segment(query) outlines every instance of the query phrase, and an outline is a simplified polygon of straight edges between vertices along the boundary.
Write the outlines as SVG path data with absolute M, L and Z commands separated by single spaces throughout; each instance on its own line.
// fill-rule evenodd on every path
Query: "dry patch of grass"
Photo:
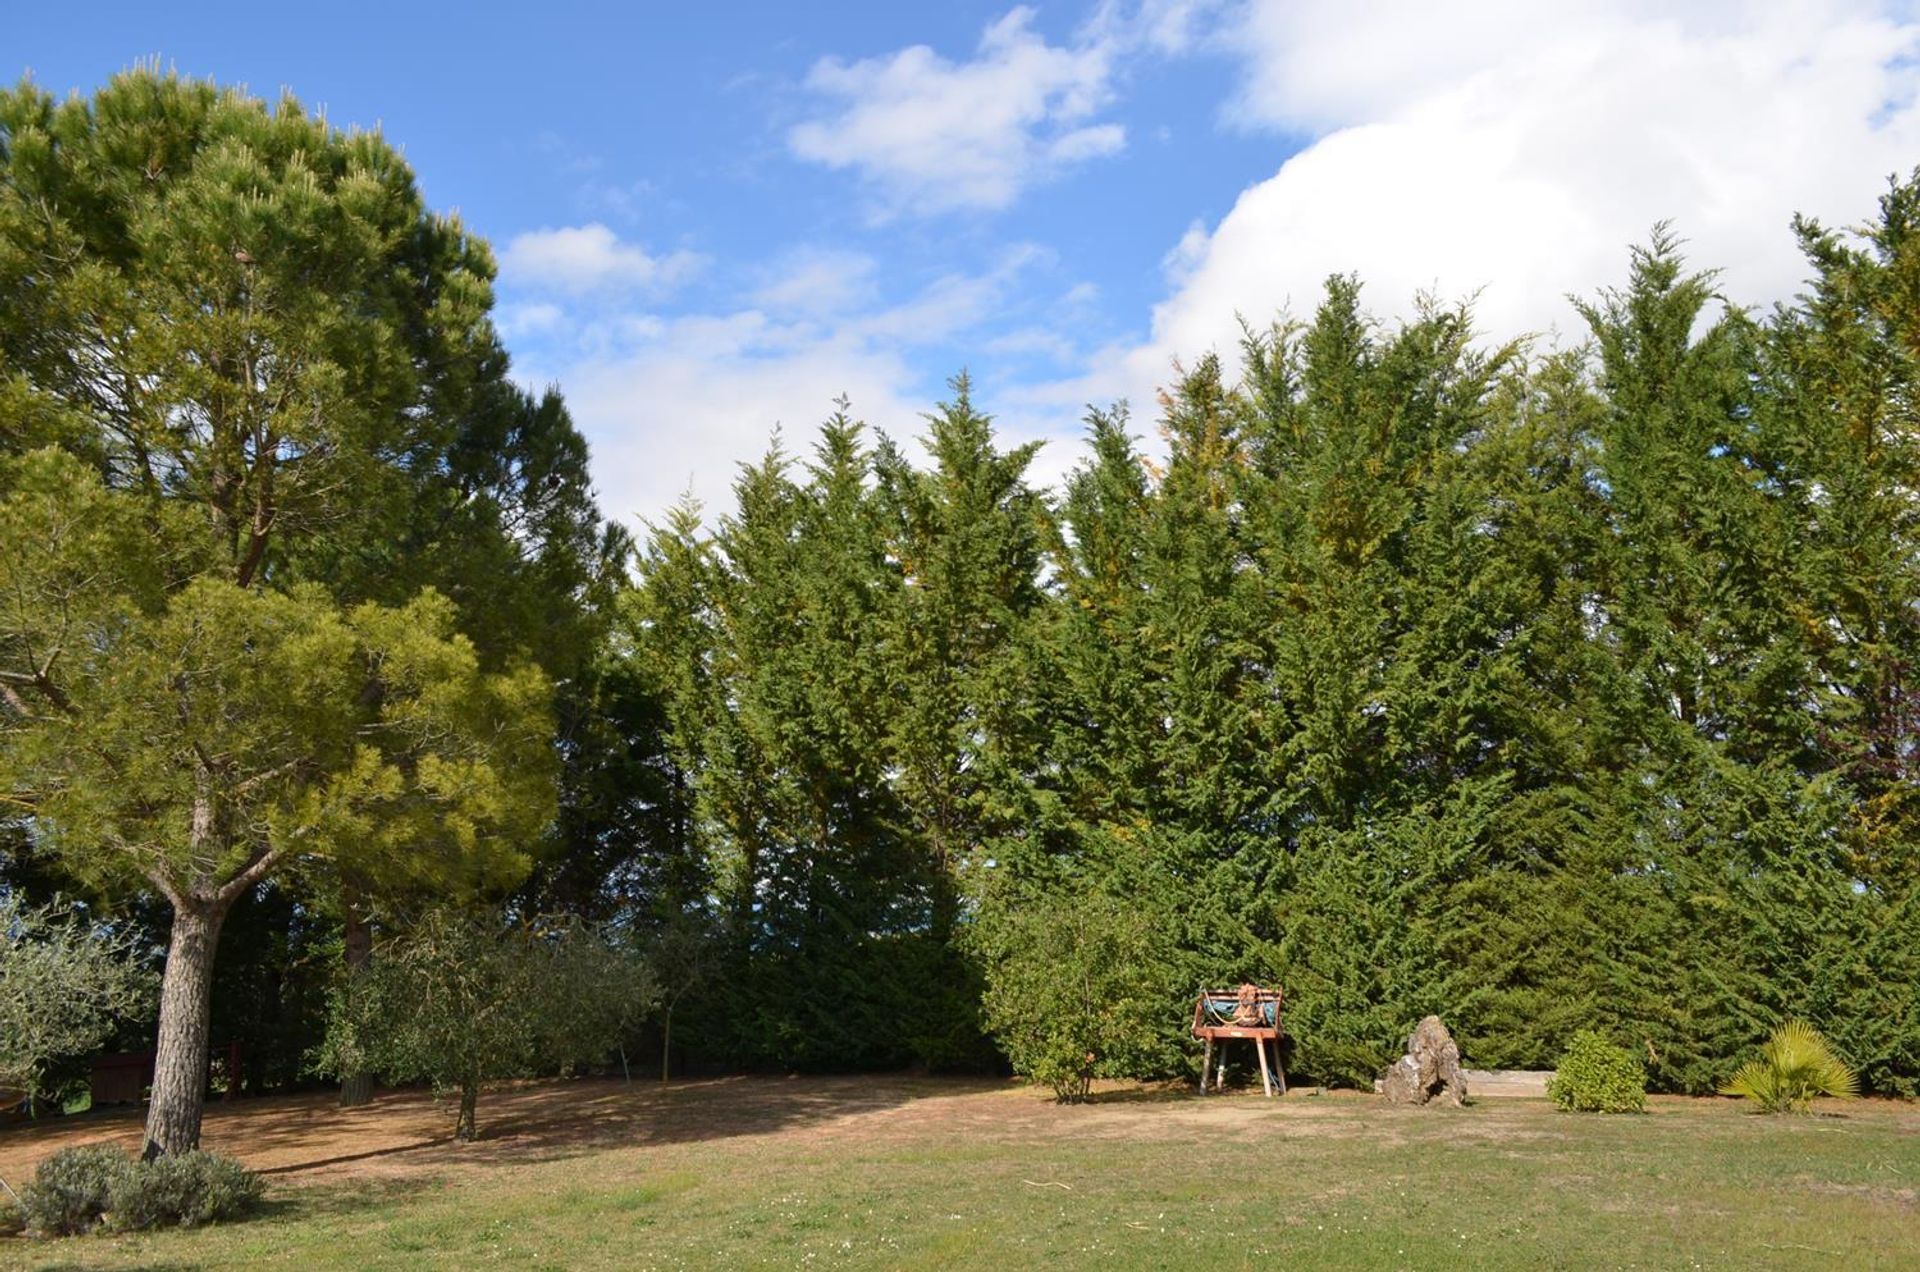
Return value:
M 1846 1117 L 1761 1118 L 1730 1101 L 1656 1100 L 1645 1117 L 1560 1115 L 1542 1100 L 1493 1100 L 1461 1110 L 1399 1110 L 1360 1095 L 1198 1098 L 1172 1088 L 1108 1087 L 1092 1105 L 1067 1108 L 1014 1084 L 885 1077 L 815 1079 L 740 1078 L 660 1086 L 600 1081 L 522 1086 L 482 1100 L 483 1141 L 466 1147 L 445 1140 L 451 1110 L 405 1092 L 345 1115 L 319 1096 L 220 1107 L 208 1124 L 207 1143 L 272 1173 L 271 1213 L 255 1222 L 202 1232 L 0 1246 L 0 1263 L 45 1266 L 523 1267 L 1064 1267 L 1309 1266 L 1920 1267 L 1920 1107 L 1872 1101 L 1847 1106 Z M 56 1144 L 139 1132 L 128 1116 L 0 1135 L 0 1174 L 14 1180 Z

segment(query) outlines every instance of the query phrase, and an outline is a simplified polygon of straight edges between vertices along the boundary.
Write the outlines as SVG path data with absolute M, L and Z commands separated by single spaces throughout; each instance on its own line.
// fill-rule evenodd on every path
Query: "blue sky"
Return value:
M 797 449 L 840 391 L 874 424 L 904 436 L 963 365 L 1012 439 L 1048 438 L 1038 475 L 1049 480 L 1073 462 L 1082 404 L 1124 397 L 1141 409 L 1177 359 L 1232 346 L 1235 316 L 1306 310 L 1328 271 L 1359 270 L 1383 321 L 1405 311 L 1419 291 L 1480 296 L 1479 316 L 1495 332 L 1575 338 L 1563 295 L 1617 280 L 1627 245 L 1668 217 L 1743 304 L 1790 295 L 1800 273 L 1784 225 L 1793 210 L 1858 222 L 1888 173 L 1920 162 L 1912 14 L 1866 0 L 1674 5 L 1335 3 L 1312 0 L 1110 0 L 1106 3 L 625 6 L 94 4 L 77 14 L 39 5 L 9 15 L 3 62 L 57 91 L 89 88 L 141 57 L 272 95 L 285 87 L 338 123 L 377 124 L 407 152 L 431 201 L 491 238 L 501 259 L 499 320 L 522 376 L 561 384 L 595 447 L 595 477 L 611 514 L 650 518 L 683 489 L 722 509 L 735 463 L 754 457 L 776 421 Z

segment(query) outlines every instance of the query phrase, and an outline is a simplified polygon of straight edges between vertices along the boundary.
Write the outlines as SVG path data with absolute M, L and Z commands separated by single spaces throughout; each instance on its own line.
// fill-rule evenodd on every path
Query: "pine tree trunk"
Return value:
M 364 976 L 372 964 L 373 952 L 370 926 L 355 897 L 349 894 L 342 897 L 344 962 L 350 982 Z M 361 1071 L 342 1076 L 339 1103 L 342 1108 L 361 1106 L 372 1102 L 374 1079 L 372 1072 Z
M 221 902 L 187 896 L 176 900 L 162 983 L 152 1095 L 146 1124 L 144 1160 L 188 1152 L 198 1147 L 204 1108 L 209 1057 L 209 1024 L 212 969 L 220 928 L 228 906 Z
M 476 1113 L 478 1086 L 477 1080 L 467 1079 L 461 1083 L 460 1107 L 454 1135 L 456 1140 L 464 1142 L 472 1141 L 477 1138 L 476 1123 Z
M 668 1007 L 663 1018 L 663 1031 L 661 1072 L 660 1081 L 665 1084 L 669 1079 L 669 1073 L 672 1008 Z

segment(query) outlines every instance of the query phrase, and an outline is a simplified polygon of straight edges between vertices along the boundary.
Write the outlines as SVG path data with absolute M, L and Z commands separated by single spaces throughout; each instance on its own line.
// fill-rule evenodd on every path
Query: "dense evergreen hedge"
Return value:
M 1462 310 L 1429 308 L 1400 326 L 1370 322 L 1354 279 L 1334 277 L 1314 318 L 1249 332 L 1235 358 L 1201 357 L 1161 399 L 1153 447 L 1122 408 L 1090 415 L 1086 456 L 1058 500 L 1038 494 L 1026 476 L 1033 448 L 1000 449 L 963 380 L 929 422 L 924 466 L 837 414 L 802 458 L 775 451 L 739 476 L 736 505 L 711 523 L 681 507 L 654 529 L 630 603 L 626 664 L 662 705 L 660 761 L 679 810 L 656 855 L 683 861 L 681 904 L 713 907 L 733 1009 L 701 1027 L 737 1063 L 826 1066 L 977 1061 L 980 993 L 1001 928 L 1063 893 L 1107 892 L 1150 915 L 1167 997 L 1160 1055 L 1177 1057 L 1191 988 L 1252 978 L 1286 987 L 1296 1072 L 1362 1082 L 1428 1011 L 1446 1019 L 1474 1065 L 1548 1067 L 1582 1028 L 1631 1042 L 1656 1090 L 1711 1091 L 1780 1018 L 1801 1015 L 1828 1033 L 1876 1090 L 1911 1092 L 1920 1078 L 1920 936 L 1911 673 L 1920 650 L 1920 450 L 1912 397 L 1920 328 L 1916 187 L 1896 185 L 1864 236 L 1797 225 L 1811 277 L 1803 299 L 1763 316 L 1730 306 L 1663 233 L 1632 257 L 1626 285 L 1583 306 L 1591 338 L 1572 350 L 1496 342 Z

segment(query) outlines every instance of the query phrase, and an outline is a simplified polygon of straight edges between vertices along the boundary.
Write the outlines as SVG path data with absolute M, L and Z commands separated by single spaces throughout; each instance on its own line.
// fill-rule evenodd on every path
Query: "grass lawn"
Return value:
M 0 1266 L 43 1267 L 758 1267 L 1366 1267 L 1920 1267 L 1920 1106 L 1865 1100 L 1799 1118 L 1755 1117 L 1730 1100 L 1656 1100 L 1648 1116 L 1560 1115 L 1542 1100 L 1488 1099 L 1463 1110 L 1398 1110 L 1361 1095 L 1198 1098 L 1180 1091 L 1116 1088 L 1088 1107 L 1063 1108 L 1012 1084 L 885 1077 L 816 1079 L 736 1078 L 660 1086 L 600 1081 L 530 1085 L 482 1098 L 480 1143 L 450 1144 L 451 1108 L 405 1092 L 345 1114 L 317 1095 L 217 1106 L 206 1142 L 270 1173 L 270 1212 L 255 1221 L 203 1231 L 42 1243 L 0 1240 Z M 137 1116 L 101 1114 L 0 1134 L 0 1175 L 15 1183 L 53 1146 L 106 1137 L 137 1138 Z

